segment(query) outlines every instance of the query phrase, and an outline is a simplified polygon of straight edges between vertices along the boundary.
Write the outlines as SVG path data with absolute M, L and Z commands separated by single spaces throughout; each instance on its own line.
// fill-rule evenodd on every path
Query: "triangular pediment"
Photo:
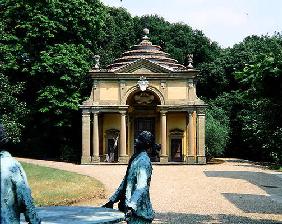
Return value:
M 138 68 L 131 73 L 136 74 L 152 73 L 156 73 L 155 72 L 145 67 L 140 67 L 142 68 Z
M 172 71 L 156 63 L 150 61 L 146 59 L 139 59 L 118 69 L 113 71 L 115 73 L 125 73 L 140 74 L 159 73 L 169 73 Z

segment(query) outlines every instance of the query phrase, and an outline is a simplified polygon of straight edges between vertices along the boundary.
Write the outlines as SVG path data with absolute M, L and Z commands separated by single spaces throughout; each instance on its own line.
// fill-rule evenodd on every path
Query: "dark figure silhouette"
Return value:
M 148 149 L 156 149 L 160 147 L 154 143 L 154 138 L 152 134 L 147 131 L 142 131 L 135 140 L 135 152 L 130 159 L 125 176 L 119 187 L 109 200 L 103 207 L 113 208 L 113 203 L 119 202 L 118 206 L 120 211 L 123 211 L 126 215 L 127 223 L 151 223 L 154 217 L 154 213 L 150 199 L 149 191 L 152 172 L 152 165 L 149 157 L 147 153 Z

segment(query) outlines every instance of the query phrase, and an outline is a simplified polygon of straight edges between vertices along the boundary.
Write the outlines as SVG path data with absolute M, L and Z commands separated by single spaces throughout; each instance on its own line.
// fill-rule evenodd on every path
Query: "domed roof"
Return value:
M 148 29 L 143 30 L 145 34 L 141 42 L 137 45 L 132 46 L 130 51 L 127 51 L 123 53 L 121 58 L 116 59 L 113 64 L 110 64 L 107 68 L 108 70 L 113 72 L 120 69 L 120 68 L 125 67 L 141 59 L 150 61 L 151 62 L 171 71 L 187 70 L 187 68 L 183 65 L 179 64 L 178 61 L 169 57 L 169 54 L 162 51 L 160 46 L 156 45 L 153 45 L 150 41 L 148 36 L 146 36 L 150 33 Z

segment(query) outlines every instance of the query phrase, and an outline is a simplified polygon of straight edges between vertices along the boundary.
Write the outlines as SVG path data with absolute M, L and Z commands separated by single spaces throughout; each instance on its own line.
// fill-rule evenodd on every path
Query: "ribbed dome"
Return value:
M 108 70 L 113 71 L 117 70 L 134 62 L 141 59 L 145 59 L 153 63 L 155 63 L 162 67 L 163 67 L 172 71 L 179 70 L 184 70 L 188 69 L 184 66 L 178 63 L 178 61 L 169 57 L 169 54 L 162 51 L 160 46 L 152 44 L 147 36 L 148 32 L 149 34 L 149 29 L 144 29 L 145 36 L 142 39 L 141 43 L 138 44 L 131 47 L 131 50 L 123 53 L 121 58 L 116 59 L 113 64 L 109 65 L 107 68 Z

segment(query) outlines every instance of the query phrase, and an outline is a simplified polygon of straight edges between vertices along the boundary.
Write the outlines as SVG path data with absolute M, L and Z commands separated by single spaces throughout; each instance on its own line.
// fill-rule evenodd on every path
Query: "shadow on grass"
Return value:
M 246 224 L 281 224 L 282 222 L 276 221 L 278 220 L 258 219 L 252 218 L 233 215 L 220 214 L 210 215 L 191 214 L 177 213 L 157 213 L 154 221 L 152 222 L 158 224 L 158 223 L 169 224 L 198 224 L 203 223 L 207 224 L 208 223 L 217 224 L 221 223 L 232 224 L 239 224 L 237 223 Z

